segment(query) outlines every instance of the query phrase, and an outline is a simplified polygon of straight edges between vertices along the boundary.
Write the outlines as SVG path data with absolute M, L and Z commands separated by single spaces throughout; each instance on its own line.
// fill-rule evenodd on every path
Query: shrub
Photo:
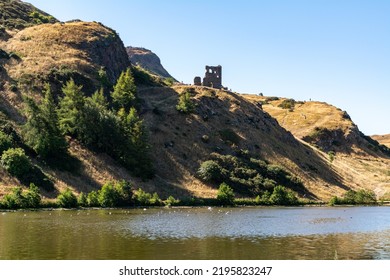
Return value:
M 2 202 L 4 208 L 11 209 L 24 208 L 25 206 L 25 200 L 22 194 L 22 188 L 20 187 L 16 187 L 12 189 L 11 193 L 5 195 Z
M 190 92 L 186 91 L 185 91 L 181 93 L 179 97 L 178 104 L 176 105 L 176 109 L 181 113 L 188 114 L 193 112 L 195 108 L 195 105 L 191 99 L 191 97 Z
M 150 201 L 152 197 L 152 195 L 151 194 L 144 191 L 143 191 L 140 187 L 135 193 L 133 197 L 137 205 L 144 206 L 150 205 Z
M 156 206 L 160 206 L 164 204 L 163 203 L 162 201 L 156 192 L 155 192 L 149 200 L 150 205 Z
M 84 207 L 88 206 L 88 202 L 87 195 L 82 192 L 81 192 L 78 197 L 77 199 L 78 205 Z
M 285 189 L 287 188 L 284 187 L 279 185 L 275 187 L 272 194 L 269 199 L 272 204 L 279 205 L 294 205 L 298 203 L 298 199 L 297 198 L 291 191 Z
M 57 198 L 59 206 L 65 208 L 73 208 L 77 207 L 78 203 L 76 195 L 68 188 L 67 189 L 59 194 Z
M 97 192 L 95 191 L 90 191 L 92 192 L 88 193 L 87 198 L 87 202 L 88 206 L 93 207 L 95 207 L 99 206 L 99 197 Z
M 283 108 L 284 109 L 290 109 L 288 110 L 293 111 L 296 103 L 297 102 L 293 99 L 286 99 L 282 101 L 279 105 L 279 107 Z
M 221 167 L 216 161 L 212 160 L 208 160 L 208 161 L 203 162 L 197 172 L 198 175 L 202 180 L 207 181 L 218 181 L 221 177 Z
M 336 196 L 332 197 L 332 198 L 329 202 L 330 205 L 345 204 L 349 204 L 353 205 L 358 204 L 373 204 L 377 203 L 376 196 L 374 192 L 370 190 L 369 190 L 362 189 L 357 191 L 351 190 L 347 191 L 343 196 L 344 197 L 340 198 Z
M 24 196 L 25 200 L 25 206 L 28 208 L 38 208 L 41 204 L 41 196 L 39 192 L 39 189 L 35 184 L 31 183 L 29 189 Z
M 4 151 L 1 157 L 1 163 L 8 172 L 12 175 L 18 177 L 20 177 L 24 175 L 29 172 L 32 168 L 31 164 L 23 149 L 19 148 L 11 148 L 5 151 Z
M 165 204 L 167 206 L 174 206 L 179 204 L 180 202 L 180 200 L 176 199 L 172 196 L 170 196 L 166 199 Z
M 0 131 L 0 155 L 6 150 L 7 150 L 12 147 L 12 137 L 10 135 L 3 133 L 5 132 Z
M 229 187 L 226 183 L 222 183 L 219 187 L 217 194 L 217 199 L 221 204 L 225 206 L 228 205 L 233 205 L 234 203 L 234 194 L 233 189 Z
M 102 207 L 114 207 L 116 206 L 118 202 L 120 197 L 118 192 L 115 188 L 113 184 L 111 182 L 109 183 L 104 184 L 99 192 L 98 199 L 99 205 Z
M 28 190 L 23 192 L 23 189 L 20 187 L 15 187 L 11 192 L 11 193 L 5 195 L 1 203 L 2 207 L 5 208 L 9 209 L 28 208 L 38 208 L 41 204 L 41 197 L 39 193 L 39 190 L 37 186 L 33 184 L 30 184 L 30 186 Z
M 259 195 L 266 190 L 273 190 L 278 185 L 283 185 L 296 191 L 300 191 L 304 190 L 304 186 L 299 178 L 289 173 L 279 166 L 268 164 L 261 160 L 251 157 L 249 153 L 243 151 L 239 153 L 239 157 L 230 155 L 223 155 L 216 153 L 211 154 L 212 159 L 201 163 L 197 173 L 200 179 L 205 181 L 219 184 L 225 182 L 234 189 L 234 191 L 242 194 L 255 196 Z

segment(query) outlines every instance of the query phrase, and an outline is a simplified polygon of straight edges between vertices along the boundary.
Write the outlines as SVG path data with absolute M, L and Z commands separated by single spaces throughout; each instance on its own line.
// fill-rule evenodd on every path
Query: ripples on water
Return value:
M 153 209 L 64 211 L 38 212 L 25 212 L 3 213 L 0 217 L 0 259 L 337 259 L 390 259 L 390 207 L 353 207 L 347 208 L 307 207 L 298 208 L 237 208 Z

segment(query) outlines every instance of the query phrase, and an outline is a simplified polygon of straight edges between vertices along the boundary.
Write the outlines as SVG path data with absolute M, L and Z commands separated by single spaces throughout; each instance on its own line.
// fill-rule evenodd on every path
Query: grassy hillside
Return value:
M 95 190 L 108 181 L 124 179 L 131 182 L 134 187 L 157 193 L 164 199 L 171 195 L 180 198 L 196 196 L 206 198 L 215 197 L 219 183 L 225 181 L 232 185 L 238 197 L 253 196 L 274 188 L 279 184 L 285 185 L 302 197 L 327 201 L 332 195 L 342 195 L 346 190 L 366 188 L 374 190 L 379 197 L 390 191 L 390 150 L 360 132 L 346 112 L 321 102 L 297 102 L 293 100 L 239 94 L 228 91 L 194 86 L 162 86 L 163 82 L 134 66 L 131 72 L 137 86 L 137 99 L 133 93 L 134 85 L 113 88 L 121 73 L 130 66 L 125 47 L 116 32 L 100 23 L 75 21 L 66 23 L 43 23 L 39 16 L 32 16 L 31 27 L 29 22 L 19 30 L 9 24 L 0 40 L 0 130 L 4 148 L 17 147 L 24 150 L 41 182 L 49 182 L 54 188 L 41 188 L 44 197 L 53 198 L 62 190 L 68 188 L 77 193 Z M 68 144 L 66 157 L 53 160 L 46 158 L 34 148 L 35 139 L 26 139 L 26 121 L 34 129 L 33 113 L 38 120 L 43 111 L 42 105 L 49 102 L 43 89 L 46 82 L 51 86 L 53 107 L 61 107 L 62 124 L 72 121 L 75 126 L 80 123 L 88 124 L 78 130 L 62 129 Z M 150 152 L 156 176 L 148 180 L 137 178 L 135 170 L 141 166 L 142 158 L 135 159 L 141 147 Z M 18 179 L 5 169 L 4 163 L 0 168 L 0 196 L 8 193 L 13 186 L 26 184 L 32 175 Z M 217 171 L 210 169 L 214 177 L 209 180 L 198 172 L 205 162 L 218 167 Z M 74 79 L 73 94 L 66 94 L 62 89 L 69 79 Z M 24 14 L 9 16 L 23 19 L 33 8 L 26 4 Z M 12 15 L 13 7 L 3 5 L 6 14 Z M 58 168 L 69 160 L 73 168 Z M 0 3 L 17 4 L 24 3 L 18 1 L 4 1 Z M 125 103 L 121 98 L 131 98 L 131 105 Z M 100 87 L 104 92 L 90 97 Z M 124 96 L 112 94 L 123 89 Z M 178 107 L 179 100 L 189 103 Z M 77 97 L 72 105 L 71 96 Z M 39 139 L 40 133 L 33 136 Z
M 371 138 L 377 141 L 383 145 L 385 145 L 390 148 L 390 134 L 386 134 L 388 135 L 375 135 L 371 136 Z
M 61 82 L 72 77 L 77 81 L 84 84 L 84 89 L 92 93 L 100 84 L 100 79 L 107 78 L 108 83 L 113 84 L 123 70 L 130 65 L 122 41 L 114 31 L 96 22 L 71 22 L 65 23 L 45 24 L 27 28 L 19 32 L 7 41 L 0 43 L 0 48 L 7 52 L 16 54 L 18 58 L 4 66 L 9 77 L 20 90 L 29 89 L 42 86 L 38 82 L 47 81 L 54 83 Z M 105 71 L 106 77 L 101 76 L 100 70 Z
M 327 157 L 332 161 L 331 165 L 334 172 L 343 179 L 346 185 L 352 188 L 365 188 L 374 190 L 379 197 L 388 192 L 390 187 L 389 180 L 390 176 L 389 172 L 390 168 L 389 149 L 370 138 L 362 134 L 350 118 L 347 113 L 331 105 L 321 102 L 297 102 L 282 98 L 265 97 L 253 95 L 244 95 L 247 100 L 256 103 L 261 103 L 264 110 L 277 119 L 280 125 L 292 133 L 298 139 L 310 145 L 313 149 Z

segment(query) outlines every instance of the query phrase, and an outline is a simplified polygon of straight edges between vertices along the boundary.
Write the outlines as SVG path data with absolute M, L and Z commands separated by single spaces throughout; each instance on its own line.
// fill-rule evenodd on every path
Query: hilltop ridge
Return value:
M 138 65 L 146 70 L 151 72 L 153 74 L 160 76 L 164 78 L 173 78 L 163 66 L 161 63 L 160 58 L 154 53 L 150 50 L 143 48 L 138 47 L 134 47 L 128 46 L 130 47 L 126 47 L 126 50 L 130 60 L 132 64 L 137 65 Z

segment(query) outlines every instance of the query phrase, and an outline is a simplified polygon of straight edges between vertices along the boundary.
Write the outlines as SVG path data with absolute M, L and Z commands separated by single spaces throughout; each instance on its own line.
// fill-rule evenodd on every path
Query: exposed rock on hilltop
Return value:
M 126 50 L 130 60 L 132 64 L 138 65 L 148 71 L 156 75 L 166 78 L 172 78 L 172 77 L 162 65 L 160 59 L 156 54 L 149 50 L 144 48 L 134 47 L 126 47 Z
M 58 79 L 63 81 L 72 77 L 85 84 L 84 88 L 88 91 L 95 90 L 93 85 L 99 83 L 99 70 L 105 70 L 109 83 L 114 83 L 122 71 L 123 71 L 130 65 L 127 56 L 126 51 L 122 42 L 116 32 L 99 23 L 93 22 L 70 22 L 66 23 L 45 24 L 27 28 L 17 33 L 14 37 L 10 39 L 3 45 L 3 49 L 9 52 L 17 53 L 21 59 L 17 65 L 13 64 L 7 67 L 8 73 L 11 78 L 17 80 L 24 85 L 28 85 L 34 82 L 37 78 L 41 80 L 53 80 Z

